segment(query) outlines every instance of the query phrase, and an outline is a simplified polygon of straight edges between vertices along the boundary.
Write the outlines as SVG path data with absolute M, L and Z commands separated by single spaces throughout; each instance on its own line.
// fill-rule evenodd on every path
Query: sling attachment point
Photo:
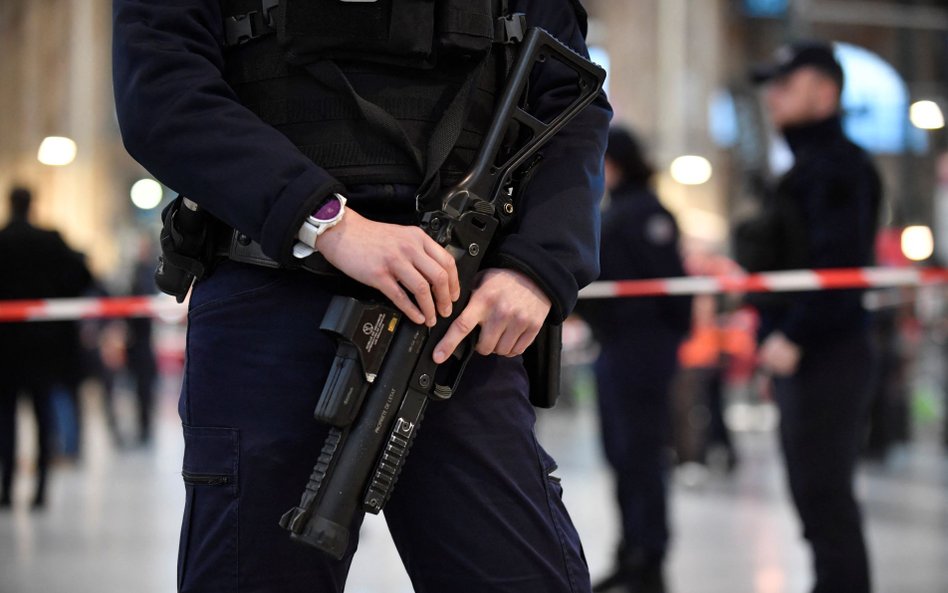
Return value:
M 503 45 L 519 43 L 523 41 L 527 27 L 526 18 L 525 14 L 521 13 L 516 13 L 506 16 L 499 17 L 495 22 L 495 32 L 494 34 L 495 42 Z
M 275 9 L 279 4 L 279 0 L 261 0 L 261 10 L 228 17 L 224 19 L 225 48 L 244 44 L 254 39 L 276 32 Z

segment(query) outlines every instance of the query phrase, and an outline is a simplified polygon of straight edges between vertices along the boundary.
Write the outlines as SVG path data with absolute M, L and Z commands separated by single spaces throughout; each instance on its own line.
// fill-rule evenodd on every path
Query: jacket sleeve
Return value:
M 501 241 L 497 249 L 497 264 L 524 272 L 538 283 L 553 302 L 551 318 L 562 321 L 576 305 L 578 289 L 597 278 L 599 271 L 599 205 L 604 189 L 602 166 L 612 111 L 603 93 L 596 101 L 556 135 L 543 149 L 543 158 L 521 199 L 516 228 Z M 513 3 L 513 9 L 527 14 L 528 26 L 540 26 L 583 55 L 588 55 L 577 14 L 568 1 L 533 0 Z M 546 66 L 532 80 L 530 99 L 535 117 L 546 120 L 558 113 L 575 98 L 574 78 L 560 75 L 553 66 Z
M 343 187 L 325 171 L 311 162 L 286 138 L 240 104 L 230 86 L 223 80 L 222 17 L 217 0 L 115 0 L 113 6 L 113 79 L 117 114 L 126 148 L 133 157 L 167 186 L 191 198 L 218 218 L 259 242 L 269 256 L 280 261 L 289 261 L 295 236 L 306 215 L 328 194 Z

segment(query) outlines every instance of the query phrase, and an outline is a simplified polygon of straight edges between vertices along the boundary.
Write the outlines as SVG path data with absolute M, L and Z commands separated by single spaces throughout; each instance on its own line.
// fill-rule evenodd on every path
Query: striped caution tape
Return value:
M 72 320 L 98 318 L 144 317 L 152 316 L 170 320 L 181 320 L 186 313 L 186 305 L 178 304 L 173 297 L 157 296 L 113 297 L 105 298 L 82 298 L 0 301 L 0 322 Z
M 644 280 L 597 282 L 580 291 L 580 298 L 590 299 L 655 296 L 766 292 L 789 292 L 917 286 L 948 283 L 948 269 L 924 268 L 855 268 L 857 269 L 800 270 L 743 275 L 723 276 L 705 276 Z
M 948 269 L 924 268 L 862 268 L 858 269 L 802 270 L 744 275 L 704 276 L 643 280 L 595 282 L 581 291 L 580 299 L 600 299 L 633 297 L 763 292 L 786 292 L 919 286 L 948 283 Z M 0 301 L 0 322 L 64 320 L 153 316 L 175 321 L 183 319 L 187 307 L 177 303 L 172 297 L 153 296 Z

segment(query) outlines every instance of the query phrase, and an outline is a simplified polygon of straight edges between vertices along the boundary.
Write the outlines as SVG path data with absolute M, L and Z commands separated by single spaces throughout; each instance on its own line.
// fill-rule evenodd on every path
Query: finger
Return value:
M 486 356 L 495 353 L 499 342 L 506 329 L 508 324 L 508 317 L 495 309 L 481 325 L 481 332 L 475 350 L 480 354 Z
M 380 283 L 377 287 L 386 297 L 414 323 L 421 324 L 425 324 L 425 316 L 409 297 L 395 279 L 390 277 L 387 281 Z
M 498 354 L 510 357 L 517 356 L 523 353 L 535 339 L 539 332 L 539 328 L 534 328 L 528 323 L 524 323 L 515 326 L 509 327 L 499 342 L 496 350 Z
M 539 333 L 539 329 L 535 331 L 527 331 L 522 334 L 515 345 L 511 350 L 509 356 L 518 356 L 523 354 L 527 348 L 531 346 Z
M 513 352 L 518 342 L 523 335 L 531 329 L 529 321 L 524 316 L 515 314 L 508 317 L 502 321 L 502 334 L 499 338 L 494 348 L 494 352 L 503 356 L 513 356 Z
M 430 256 L 435 259 L 448 274 L 448 287 L 452 302 L 457 300 L 460 296 L 460 287 L 456 262 L 454 258 L 446 249 L 442 247 L 433 240 L 425 241 L 425 252 Z
M 415 264 L 420 273 L 426 278 L 430 285 L 430 290 L 434 295 L 435 302 L 437 309 L 443 317 L 451 316 L 453 299 L 450 291 L 449 280 L 449 273 L 438 261 L 433 258 L 422 255 Z
M 445 335 L 435 348 L 433 359 L 436 364 L 441 364 L 456 350 L 458 346 L 477 326 L 481 321 L 483 309 L 479 301 L 472 300 L 451 325 Z
M 415 267 L 411 261 L 404 261 L 397 263 L 393 270 L 395 276 L 399 283 L 410 293 L 414 296 L 415 302 L 424 315 L 424 321 L 429 327 L 434 326 L 437 320 L 437 316 L 432 293 L 432 288 L 428 281 Z
M 496 345 L 493 352 L 501 356 L 509 357 L 515 355 L 514 350 L 524 332 L 520 328 L 508 327 L 503 333 Z

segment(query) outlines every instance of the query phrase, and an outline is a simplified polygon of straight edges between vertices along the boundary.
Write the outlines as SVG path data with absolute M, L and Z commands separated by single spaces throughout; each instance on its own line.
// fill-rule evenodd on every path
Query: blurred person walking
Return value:
M 602 350 L 595 365 L 603 446 L 616 478 L 616 496 L 622 523 L 615 567 L 610 575 L 595 585 L 594 591 L 657 593 L 665 591 L 662 568 L 669 540 L 666 504 L 666 482 L 671 422 L 670 384 L 677 366 L 677 350 L 692 321 L 690 297 L 646 298 L 581 302 L 580 314 L 588 321 Z M 626 130 L 614 127 L 609 134 L 605 163 L 606 184 L 612 199 L 603 214 L 601 248 L 601 280 L 642 279 L 685 275 L 679 249 L 679 231 L 673 216 L 664 208 L 650 186 L 653 171 L 634 136 Z
M 761 314 L 759 362 L 773 377 L 774 390 L 781 414 L 780 435 L 791 493 L 803 525 L 803 535 L 812 547 L 815 576 L 814 593 L 865 593 L 870 591 L 870 572 L 859 507 L 853 491 L 853 480 L 869 402 L 872 355 L 869 336 L 869 317 L 861 302 L 861 290 L 802 293 L 786 297 L 753 298 Z M 738 230 L 738 260 L 751 271 L 861 267 L 871 264 L 881 196 L 881 182 L 868 155 L 843 135 L 840 100 L 845 77 L 830 45 L 817 42 L 803 42 L 778 50 L 775 63 L 753 71 L 755 82 L 766 83 L 765 104 L 773 125 L 783 133 L 795 157 L 795 165 L 779 182 L 763 215 Z
M 74 369 L 70 364 L 78 355 L 78 334 L 75 322 L 28 322 L 0 324 L 0 465 L 2 469 L 2 482 L 0 486 L 0 506 L 11 506 L 16 453 L 16 404 L 18 394 L 25 393 L 31 397 L 37 425 L 37 475 L 33 504 L 35 509 L 45 505 L 48 467 L 50 458 L 53 421 L 50 398 L 53 390 L 71 380 Z M 57 232 L 37 228 L 29 222 L 32 195 L 29 189 L 18 187 L 10 192 L 10 223 L 0 231 L 0 299 L 35 299 L 78 296 L 91 282 L 91 276 L 81 254 L 69 248 Z
M 126 321 L 126 368 L 134 383 L 138 407 L 138 444 L 145 445 L 150 443 L 152 435 L 155 385 L 158 370 L 153 341 L 153 320 L 149 317 L 133 317 Z M 156 258 L 152 251 L 150 238 L 144 235 L 140 241 L 138 255 L 133 272 L 131 287 L 131 295 L 151 295 L 157 292 L 154 278 L 154 262 Z

